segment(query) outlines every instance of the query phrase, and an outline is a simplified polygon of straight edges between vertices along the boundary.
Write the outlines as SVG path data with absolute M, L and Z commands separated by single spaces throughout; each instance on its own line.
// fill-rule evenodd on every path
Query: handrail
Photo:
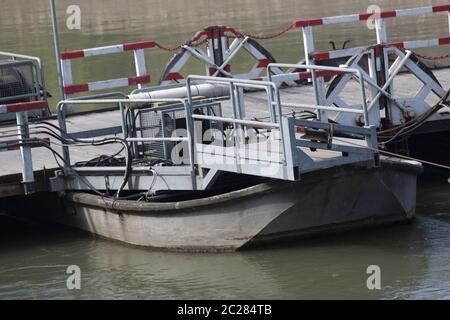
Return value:
M 328 111 L 343 112 L 359 114 L 364 114 L 363 110 L 344 108 L 332 107 L 330 106 L 312 105 L 296 103 L 287 103 L 281 105 L 285 106 L 299 108 L 309 109 L 314 110 L 321 110 Z
M 223 122 L 227 122 L 236 124 L 240 124 L 246 126 L 256 127 L 261 128 L 269 128 L 267 129 L 276 128 L 280 128 L 280 125 L 275 123 L 261 122 L 262 121 L 241 120 L 232 118 L 209 116 L 192 114 L 192 118 L 202 120 L 218 121 Z
M 415 16 L 434 13 L 446 12 L 450 12 L 450 4 L 442 4 L 433 6 L 421 7 L 382 11 L 377 13 L 363 13 L 346 15 L 338 16 L 332 16 L 314 19 L 300 19 L 293 22 L 295 28 L 308 27 L 313 27 L 323 25 L 329 25 L 349 23 L 353 22 L 366 21 L 370 19 L 380 19 L 402 17 Z
M 242 114 L 245 114 L 245 103 L 241 102 L 240 92 L 235 89 L 239 88 L 245 88 L 262 89 L 266 91 L 268 103 L 269 111 L 271 113 L 272 119 L 278 127 L 281 137 L 283 152 L 283 160 L 286 164 L 287 156 L 285 130 L 282 119 L 283 113 L 280 98 L 279 90 L 276 84 L 271 81 L 247 80 L 246 79 L 228 78 L 205 76 L 192 75 L 187 77 L 186 82 L 188 101 L 192 106 L 193 100 L 191 86 L 192 81 L 199 80 L 210 83 L 223 84 L 228 84 L 230 89 L 230 96 L 232 104 L 234 118 L 232 122 L 240 126 L 250 122 L 242 118 Z M 236 141 L 236 164 L 238 161 L 238 150 L 240 146 L 239 137 Z M 186 122 L 191 122 L 196 116 L 199 120 L 198 115 L 190 115 L 191 119 Z M 277 108 L 276 112 L 272 109 L 275 105 Z M 278 116 L 278 124 L 277 121 L 277 114 Z M 256 122 L 255 124 L 261 125 Z
M 43 66 L 41 59 L 39 57 L 26 55 L 22 54 L 8 52 L 0 51 L 0 55 L 10 57 L 15 59 L 17 58 L 19 59 L 30 60 L 34 63 L 36 68 L 38 71 L 40 83 L 41 84 L 43 88 L 42 88 L 45 100 L 47 97 L 46 86 L 45 82 Z
M 8 52 L 0 51 L 0 55 L 3 56 L 5 56 L 13 58 L 17 58 L 22 59 L 31 60 L 35 61 L 38 65 L 41 70 L 42 66 L 41 59 L 38 57 L 26 55 L 14 53 Z
M 364 82 L 364 78 L 362 72 L 358 69 L 338 67 L 334 67 L 302 64 L 294 64 L 272 63 L 267 66 L 267 76 L 271 82 L 273 77 L 272 74 L 271 69 L 275 67 L 282 68 L 293 68 L 307 70 L 311 70 L 311 76 L 313 80 L 313 84 L 315 92 L 316 103 L 319 109 L 325 110 L 326 106 L 320 106 L 321 102 L 319 89 L 317 87 L 317 81 L 316 70 L 332 71 L 334 72 L 354 74 L 358 77 L 360 84 L 360 89 L 362 101 L 362 109 L 364 117 L 364 122 L 366 126 L 370 126 L 369 115 L 369 108 L 367 104 L 365 87 Z M 349 112 L 342 108 L 341 112 Z
M 51 142 L 47 139 L 31 138 L 30 136 L 28 111 L 35 110 L 40 110 L 48 108 L 47 100 L 39 100 L 37 101 L 33 101 L 13 103 L 0 105 L 0 114 L 10 113 L 14 113 L 16 118 L 17 130 L 14 134 L 12 129 L 6 132 L 10 134 L 0 136 L 0 151 L 9 151 L 20 150 L 22 165 L 22 180 L 23 190 L 26 195 L 31 194 L 35 192 L 35 183 L 31 148 L 45 147 Z M 2 139 L 14 137 L 14 140 L 9 140 L 5 141 Z
M 64 99 L 71 97 L 75 94 L 84 92 L 88 92 L 137 85 L 139 89 L 152 81 L 146 65 L 144 49 L 153 48 L 157 45 L 153 40 L 119 44 L 108 46 L 91 48 L 65 52 L 61 53 L 58 58 L 62 68 L 62 91 L 64 95 Z M 134 52 L 135 77 L 125 77 L 78 84 L 74 84 L 72 71 L 72 60 L 82 58 L 105 55 L 115 53 L 125 53 L 128 52 Z
M 12 58 L 14 62 L 19 63 L 24 63 L 31 62 L 33 65 L 35 70 L 36 76 L 37 83 L 35 84 L 35 88 L 36 92 L 33 96 L 40 97 L 40 92 L 42 89 L 42 95 L 46 101 L 47 99 L 47 92 L 43 67 L 43 65 L 40 58 L 38 57 L 20 54 L 8 52 L 0 51 L 0 56 L 3 56 Z M 20 59 L 22 60 L 15 60 Z M 42 88 L 38 87 L 41 86 Z
M 126 122 L 123 105 L 137 103 L 145 103 L 149 104 L 156 103 L 179 103 L 183 105 L 186 114 L 186 118 L 189 119 L 191 115 L 191 105 L 184 99 L 151 99 L 133 100 L 133 101 L 126 99 L 96 99 L 92 100 L 65 100 L 58 102 L 57 107 L 58 123 L 63 133 L 67 134 L 66 115 L 66 110 L 68 106 L 73 107 L 73 105 L 100 104 L 118 104 L 121 110 L 122 124 L 122 133 L 125 139 L 130 138 L 126 136 Z M 195 156 L 194 152 L 195 148 L 194 141 L 193 128 L 187 120 L 187 131 L 189 143 L 189 152 L 192 184 L 193 190 L 197 189 L 196 173 L 195 168 Z M 68 165 L 71 164 L 69 147 L 66 145 L 62 146 L 64 161 L 65 159 L 65 168 L 69 170 Z

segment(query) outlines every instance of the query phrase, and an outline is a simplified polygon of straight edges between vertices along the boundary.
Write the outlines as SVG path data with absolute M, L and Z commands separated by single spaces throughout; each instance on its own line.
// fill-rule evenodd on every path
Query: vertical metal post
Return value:
M 378 84 L 378 74 L 376 68 L 376 61 L 375 50 L 371 49 L 370 53 L 368 54 L 369 74 L 370 77 L 375 84 Z M 369 116 L 371 120 L 371 124 L 377 126 L 375 127 L 379 127 L 381 119 L 380 114 L 380 105 L 378 101 L 377 101 L 375 107 L 370 110 L 369 111 Z M 371 86 L 370 97 L 371 101 L 374 101 L 378 93 L 377 89 Z
M 242 120 L 245 119 L 246 115 L 245 107 L 244 92 L 244 88 L 242 87 L 236 87 L 236 99 L 237 103 L 238 119 Z M 245 125 L 243 128 L 241 127 L 240 137 L 242 142 L 245 142 L 245 139 L 248 135 L 248 129 Z
M 369 126 L 370 124 L 370 119 L 368 110 L 366 90 L 363 78 L 364 79 L 361 71 L 358 71 L 358 77 L 360 82 L 360 86 L 362 102 L 362 106 L 364 114 L 364 120 L 365 126 Z
M 234 129 L 234 142 L 235 160 L 236 172 L 241 174 L 242 170 L 240 164 L 240 136 L 242 128 L 243 127 L 239 124 L 234 123 L 236 124 L 233 125 Z M 229 87 L 230 85 L 230 96 L 232 103 L 233 117 L 234 119 L 238 119 L 237 99 L 236 88 L 233 82 L 230 82 Z
M 22 146 L 20 147 L 22 162 L 22 183 L 24 188 L 24 192 L 26 195 L 31 194 L 35 192 L 34 183 L 34 175 L 32 158 L 31 147 L 29 146 Z M 17 112 L 16 115 L 18 134 L 19 138 L 22 143 L 30 139 L 28 127 L 28 116 L 26 111 L 22 112 Z
M 269 109 L 271 117 L 271 122 L 274 123 L 276 122 L 276 112 L 274 94 L 274 90 L 272 86 L 269 87 L 271 88 L 266 88 L 269 100 Z M 271 66 L 269 65 L 267 68 L 267 75 L 269 82 L 273 82 L 271 70 Z
M 207 43 L 207 55 L 210 59 L 211 61 L 215 61 L 215 41 L 213 35 L 214 30 L 210 28 L 208 28 L 204 30 L 207 31 L 208 31 L 210 35 L 208 38 Z M 206 75 L 210 75 L 209 65 L 205 65 L 205 73 Z
M 286 153 L 285 138 L 286 138 L 284 129 L 283 116 L 282 108 L 281 103 L 281 99 L 280 94 L 278 89 L 275 84 L 274 87 L 273 86 L 276 102 L 277 108 L 279 115 L 279 127 L 281 138 L 281 143 L 283 150 L 283 161 L 286 166 L 287 157 Z
M 137 77 L 146 76 L 147 74 L 147 70 L 145 60 L 145 56 L 144 49 L 134 50 L 134 58 L 135 62 L 136 74 Z M 142 89 L 144 87 L 142 84 L 138 84 L 138 89 Z
M 61 100 L 65 100 L 65 95 L 63 87 L 63 79 L 62 72 L 61 63 L 60 56 L 61 58 L 60 51 L 59 37 L 57 21 L 56 10 L 55 0 L 50 0 L 51 13 L 54 44 L 56 59 L 57 74 L 60 91 Z
M 313 55 L 315 51 L 315 48 L 313 35 L 313 31 L 312 27 L 304 27 L 302 30 L 303 34 L 304 52 L 305 56 L 306 64 L 311 65 L 315 64 L 314 63 Z
M 65 101 L 58 103 L 57 109 L 58 123 L 58 124 L 64 138 L 68 137 L 67 136 L 67 131 L 66 118 L 65 109 L 67 106 Z M 64 167 L 67 172 L 70 170 L 70 165 L 71 163 L 69 146 L 67 145 L 63 145 L 62 148 L 63 155 L 64 161 Z
M 386 22 L 384 18 L 379 18 L 375 20 L 377 40 L 377 44 L 382 45 L 388 43 L 388 38 L 387 33 Z M 379 84 L 382 88 L 387 78 L 388 80 L 390 76 L 389 69 L 389 58 L 388 53 L 389 49 L 382 47 L 381 50 L 381 58 L 380 56 L 381 69 L 383 73 L 383 76 Z M 386 106 L 386 116 L 390 119 L 392 119 L 391 108 L 391 102 L 385 98 L 381 98 L 384 100 L 380 103 L 380 107 Z M 392 94 L 394 89 L 393 84 L 391 84 L 386 91 Z
M 119 109 L 121 114 L 122 122 L 121 120 L 122 131 L 124 139 L 130 138 L 128 136 L 128 134 L 126 120 L 126 115 L 124 107 L 122 102 L 119 102 Z
M 384 44 L 388 42 L 387 38 L 387 34 L 386 23 L 385 19 L 381 18 L 377 19 L 375 19 L 375 23 L 377 39 L 377 43 L 380 44 Z
M 299 178 L 298 173 L 298 168 L 297 166 L 301 163 L 298 163 L 297 154 L 298 150 L 297 149 L 295 132 L 295 119 L 292 117 L 285 117 L 281 119 L 283 125 L 281 130 L 284 136 L 283 141 L 284 154 L 285 168 L 285 178 L 292 180 L 296 180 Z
M 379 150 L 377 130 L 377 127 L 375 126 L 369 126 L 370 132 L 370 136 L 366 136 L 366 142 L 369 148 L 371 148 L 375 150 Z M 377 152 L 374 151 L 374 156 L 375 166 L 380 166 L 380 156 L 379 151 Z
M 183 101 L 184 106 L 186 115 L 186 126 L 188 134 L 189 146 L 189 151 L 191 172 L 192 186 L 193 190 L 197 190 L 197 182 L 195 168 L 195 162 L 197 158 L 195 153 L 196 153 L 194 130 L 193 120 L 192 115 L 192 107 L 193 103 L 191 85 L 191 79 L 188 78 L 186 84 L 188 101 Z
M 283 121 L 286 118 L 283 118 L 283 109 L 281 103 L 281 98 L 280 93 L 275 83 L 273 83 L 273 86 L 270 86 L 270 90 L 267 91 L 270 92 L 269 98 L 271 102 L 269 103 L 273 108 L 273 112 L 275 115 L 273 120 L 271 121 L 276 123 L 276 114 L 278 110 L 279 115 L 280 135 L 281 135 L 283 151 L 283 160 L 286 165 L 287 161 L 287 156 L 288 158 L 287 151 L 285 145 L 285 141 L 286 137 L 285 132 L 285 125 Z M 271 67 L 272 66 L 268 66 L 267 70 L 269 82 L 272 82 Z M 271 111 L 272 113 L 272 108 Z M 295 132 L 294 135 L 295 137 Z
M 449 31 L 449 36 L 450 34 L 450 11 L 448 11 L 448 17 Z
M 305 54 L 305 58 L 307 65 L 315 65 L 314 55 L 315 51 L 315 47 L 314 40 L 313 31 L 312 27 L 302 27 L 304 48 Z M 325 85 L 324 78 L 316 78 L 314 70 L 309 70 L 312 74 L 312 80 L 314 87 L 316 98 L 316 103 L 319 105 L 324 105 L 325 101 Z M 319 121 L 327 123 L 328 121 L 328 116 L 326 110 L 318 110 L 317 113 Z

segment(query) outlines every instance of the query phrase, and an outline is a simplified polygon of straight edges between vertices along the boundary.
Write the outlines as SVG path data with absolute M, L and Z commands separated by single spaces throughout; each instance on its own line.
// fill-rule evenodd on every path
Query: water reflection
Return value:
M 0 298 L 86 298 L 191 299 L 221 298 L 226 299 L 266 299 L 361 298 L 365 299 L 443 296 L 448 293 L 448 249 L 442 250 L 442 240 L 448 241 L 447 229 L 432 217 L 421 217 L 415 224 L 362 232 L 341 236 L 251 251 L 228 254 L 195 254 L 171 253 L 138 248 L 93 238 L 78 232 L 46 230 L 21 239 L 3 242 L 0 252 Z M 65 289 L 66 265 L 77 264 L 82 268 L 82 291 L 70 292 Z M 379 265 L 382 270 L 383 291 L 371 292 L 366 289 L 366 268 L 373 264 Z

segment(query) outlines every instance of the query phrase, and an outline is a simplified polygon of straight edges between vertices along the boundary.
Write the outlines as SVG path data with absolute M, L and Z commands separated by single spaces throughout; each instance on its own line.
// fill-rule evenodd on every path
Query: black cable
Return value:
M 102 140 L 96 141 L 95 140 L 89 141 L 78 139 L 65 132 L 60 128 L 49 122 L 44 121 L 40 123 L 48 125 L 62 133 L 62 134 L 75 142 L 86 144 L 90 144 L 96 146 L 100 146 L 117 143 L 121 143 L 127 151 L 126 162 L 126 168 L 125 172 L 124 179 L 115 196 L 117 198 L 119 198 L 121 193 L 125 187 L 128 182 L 131 175 L 132 168 L 132 164 L 131 160 L 132 156 L 130 147 L 127 141 L 123 139 L 116 137 L 110 138 L 106 138 Z M 66 142 L 66 144 L 70 144 L 70 141 L 61 136 L 55 139 Z M 68 166 L 71 167 L 71 165 Z
M 390 143 L 398 143 L 403 141 L 407 139 L 412 135 L 414 131 L 421 127 L 429 118 L 443 108 L 447 106 L 446 101 L 450 95 L 450 89 L 447 92 L 435 106 L 423 114 L 421 116 L 418 120 L 409 126 L 403 128 L 393 135 L 387 136 L 379 135 L 379 138 L 384 139 L 389 139 L 383 142 L 384 145 Z M 402 138 L 398 140 L 397 138 Z

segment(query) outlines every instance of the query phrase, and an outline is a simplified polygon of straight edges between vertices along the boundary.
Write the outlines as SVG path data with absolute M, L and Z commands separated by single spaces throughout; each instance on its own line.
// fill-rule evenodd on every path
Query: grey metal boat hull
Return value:
M 59 222 L 108 238 L 134 245 L 175 250 L 196 251 L 232 251 L 259 244 L 330 232 L 335 232 L 367 226 L 410 220 L 414 217 L 416 201 L 416 179 L 422 168 L 418 164 L 385 160 L 380 168 L 372 168 L 349 166 L 324 170 L 306 175 L 301 182 L 278 182 L 264 183 L 245 189 L 202 199 L 168 203 L 144 203 L 128 201 L 114 201 L 93 195 L 81 193 L 68 194 L 66 201 L 66 211 Z

